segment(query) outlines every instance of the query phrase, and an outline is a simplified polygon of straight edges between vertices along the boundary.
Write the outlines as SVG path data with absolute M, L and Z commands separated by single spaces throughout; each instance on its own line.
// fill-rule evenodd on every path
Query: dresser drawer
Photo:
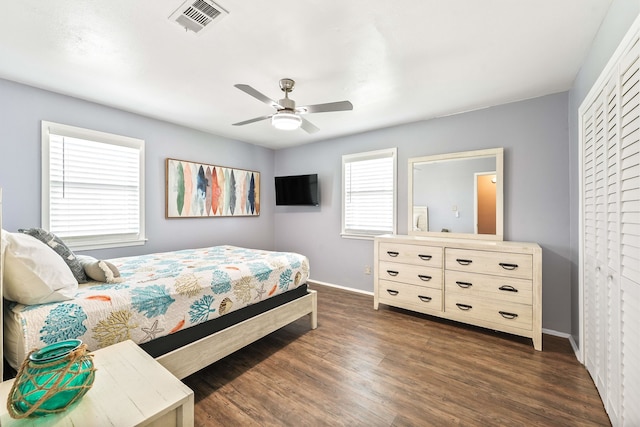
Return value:
M 447 294 L 445 301 L 445 311 L 450 318 L 473 324 L 475 319 L 494 324 L 499 328 L 499 324 L 512 328 L 528 330 L 532 330 L 532 306 L 523 304 L 501 301 L 487 300 L 456 294 Z
M 402 307 L 423 312 L 424 311 L 442 311 L 442 290 L 410 285 L 403 283 L 380 280 L 378 290 L 378 297 L 380 302 L 393 306 Z
M 380 279 L 411 284 L 424 287 L 442 289 L 443 279 L 443 274 L 442 269 L 433 268 L 408 264 L 385 262 L 380 261 L 378 265 L 379 270 L 378 273 Z
M 460 271 L 447 270 L 445 276 L 445 295 L 458 294 L 463 295 L 467 297 L 471 296 L 502 301 L 507 301 L 531 305 L 533 296 L 532 291 L 533 284 L 532 280 L 488 275 L 476 273 Z
M 528 254 L 523 254 L 500 252 L 459 249 L 445 248 L 445 266 L 446 270 L 467 271 L 515 278 L 532 279 L 533 275 L 533 263 L 532 256 Z
M 442 268 L 443 251 L 441 247 L 426 246 L 397 243 L 389 243 L 385 242 L 379 244 L 379 260 L 382 261 L 396 262 L 440 268 Z

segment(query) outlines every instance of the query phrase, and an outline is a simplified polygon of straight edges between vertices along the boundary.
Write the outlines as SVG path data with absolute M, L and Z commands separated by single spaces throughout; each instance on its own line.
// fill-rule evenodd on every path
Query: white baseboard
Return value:
M 557 331 L 549 329 L 543 328 L 542 331 L 543 333 L 564 338 L 568 339 L 571 346 L 577 359 L 581 364 L 582 362 L 580 355 L 580 350 L 572 335 L 567 333 Z
M 373 292 L 371 291 L 366 291 L 339 285 L 320 281 L 310 279 L 306 282 L 311 285 L 316 284 L 324 286 L 332 287 L 352 292 L 359 293 L 371 296 L 373 296 Z
M 569 338 L 570 343 L 574 351 L 576 357 L 579 362 L 584 365 L 584 362 L 582 358 L 582 353 L 580 349 L 574 339 L 572 335 Z
M 551 329 L 543 328 L 542 331 L 544 333 L 550 335 L 568 339 L 570 338 L 570 334 L 553 330 Z

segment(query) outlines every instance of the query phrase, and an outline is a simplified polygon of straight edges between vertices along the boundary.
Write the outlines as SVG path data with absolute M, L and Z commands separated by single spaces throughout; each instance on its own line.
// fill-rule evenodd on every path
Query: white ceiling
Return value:
M 197 36 L 167 19 L 183 0 L 2 0 L 0 12 L 0 77 L 274 149 L 476 109 L 568 90 L 576 75 L 612 0 L 296 0 L 217 0 L 230 13 Z M 237 83 L 246 83 L 276 101 L 283 96 L 277 81 L 284 77 L 293 78 L 297 84 L 291 96 L 300 105 L 349 100 L 355 105 L 353 111 L 309 114 L 306 118 L 321 129 L 311 136 L 302 130 L 280 131 L 272 128 L 268 120 L 236 128 L 232 123 L 271 113 L 275 110 L 233 87 Z

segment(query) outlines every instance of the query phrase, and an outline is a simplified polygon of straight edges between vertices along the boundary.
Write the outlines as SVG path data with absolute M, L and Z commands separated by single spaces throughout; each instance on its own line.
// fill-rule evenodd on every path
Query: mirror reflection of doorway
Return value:
M 476 234 L 496 234 L 496 172 L 475 173 L 475 207 L 474 212 L 475 216 L 474 221 Z

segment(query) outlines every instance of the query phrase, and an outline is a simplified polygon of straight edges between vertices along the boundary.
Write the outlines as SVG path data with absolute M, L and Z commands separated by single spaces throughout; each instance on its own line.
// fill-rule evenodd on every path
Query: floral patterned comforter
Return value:
M 12 365 L 19 365 L 29 351 L 64 339 L 80 339 L 93 351 L 131 338 L 135 343 L 143 343 L 218 317 L 297 287 L 307 281 L 309 272 L 308 258 L 298 254 L 248 249 L 230 246 L 210 247 L 114 259 L 108 260 L 119 268 L 123 282 L 110 284 L 94 282 L 80 285 L 74 300 L 32 306 L 10 303 L 4 319 L 20 326 L 8 329 L 21 330 L 23 336 L 8 340 L 15 343 L 15 349 L 5 349 L 5 354 Z

